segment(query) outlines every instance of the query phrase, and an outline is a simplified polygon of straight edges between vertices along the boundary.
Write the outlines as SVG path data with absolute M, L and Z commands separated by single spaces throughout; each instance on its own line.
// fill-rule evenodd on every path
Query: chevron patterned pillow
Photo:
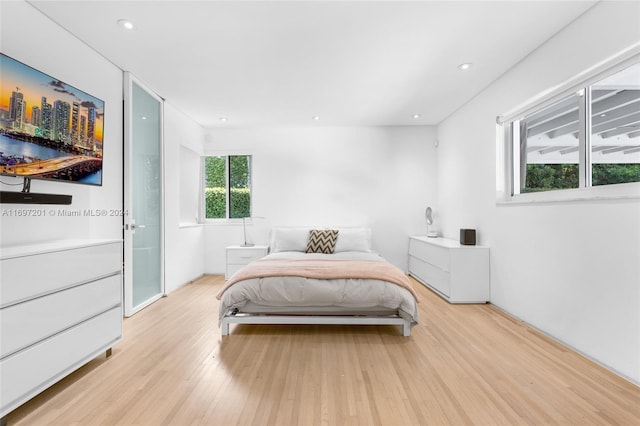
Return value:
M 316 253 L 333 254 L 338 236 L 338 230 L 320 230 L 314 229 L 309 231 L 309 235 L 305 252 L 308 253 Z

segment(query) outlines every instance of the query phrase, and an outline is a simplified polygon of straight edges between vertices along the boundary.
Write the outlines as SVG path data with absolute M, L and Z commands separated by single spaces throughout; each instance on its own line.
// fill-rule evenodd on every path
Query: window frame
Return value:
M 514 109 L 496 118 L 496 157 L 498 161 L 496 173 L 496 203 L 516 204 L 525 203 L 575 201 L 601 199 L 640 199 L 640 182 L 634 182 L 592 186 L 591 136 L 591 86 L 603 79 L 640 62 L 640 42 L 579 74 L 573 78 L 540 94 Z M 534 192 L 520 193 L 520 157 L 519 146 L 514 145 L 518 138 L 514 136 L 514 123 L 518 123 L 520 119 L 549 107 L 573 94 L 577 94 L 579 99 L 579 126 L 578 130 L 579 178 L 578 188 Z
M 249 185 L 250 193 L 249 220 L 244 220 L 249 224 L 253 213 L 253 155 L 249 153 L 226 152 L 208 152 L 201 156 L 200 169 L 201 167 L 200 180 L 200 204 L 199 209 L 200 223 L 207 224 L 217 224 L 242 223 L 244 218 L 230 218 L 230 192 L 231 190 L 229 170 L 231 157 L 249 157 L 248 167 L 249 171 Z M 206 157 L 224 157 L 225 161 L 225 218 L 206 218 Z

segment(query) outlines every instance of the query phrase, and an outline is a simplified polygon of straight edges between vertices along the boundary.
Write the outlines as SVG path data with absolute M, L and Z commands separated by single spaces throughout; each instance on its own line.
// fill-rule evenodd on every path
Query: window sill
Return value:
M 520 205 L 543 204 L 566 203 L 586 202 L 613 201 L 640 201 L 640 182 L 585 188 L 532 193 L 520 194 L 513 196 L 503 194 L 497 194 L 496 201 L 496 205 Z
M 210 226 L 243 226 L 243 219 L 206 219 L 201 225 Z M 245 221 L 246 225 L 251 225 L 253 222 L 247 218 Z
M 203 224 L 195 223 L 188 223 L 184 222 L 186 223 L 180 223 L 178 227 L 180 229 L 192 228 L 201 227 L 202 225 Z

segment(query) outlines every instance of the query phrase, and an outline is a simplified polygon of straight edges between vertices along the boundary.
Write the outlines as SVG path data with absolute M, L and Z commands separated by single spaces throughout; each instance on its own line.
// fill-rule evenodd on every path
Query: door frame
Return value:
M 128 71 L 124 71 L 124 95 L 123 157 L 123 202 L 125 214 L 123 218 L 124 262 L 123 269 L 124 277 L 123 281 L 124 311 L 124 316 L 129 317 L 166 295 L 165 282 L 165 203 L 164 196 L 165 192 L 164 153 L 164 99 L 157 94 Z M 137 306 L 132 306 L 133 294 L 133 235 L 135 231 L 135 225 L 133 221 L 133 191 L 131 170 L 132 166 L 132 142 L 133 138 L 132 117 L 132 108 L 133 86 L 135 84 L 160 103 L 160 129 L 159 133 L 160 139 L 160 211 L 160 292 Z

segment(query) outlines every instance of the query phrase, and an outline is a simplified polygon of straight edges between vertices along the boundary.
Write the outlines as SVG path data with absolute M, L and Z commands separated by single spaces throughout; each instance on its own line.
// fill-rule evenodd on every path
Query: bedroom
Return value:
M 600 2 L 588 10 L 437 126 L 286 127 L 266 129 L 205 129 L 169 101 L 165 105 L 165 156 L 187 160 L 195 153 L 218 151 L 251 152 L 256 157 L 255 214 L 275 224 L 305 225 L 313 223 L 349 225 L 372 224 L 377 248 L 392 263 L 406 265 L 407 236 L 424 233 L 423 208 L 430 203 L 438 211 L 441 233 L 454 239 L 460 227 L 477 228 L 481 242 L 491 247 L 491 303 L 635 382 L 640 382 L 640 323 L 639 312 L 640 205 L 637 197 L 629 200 L 601 200 L 529 205 L 496 205 L 496 180 L 495 117 L 638 41 L 637 2 Z M 119 139 L 122 132 L 121 108 L 122 70 L 68 33 L 26 2 L 2 2 L 2 52 L 104 98 L 111 113 L 104 132 L 117 141 L 106 148 L 111 158 L 123 157 Z M 181 226 L 190 212 L 177 209 L 191 196 L 178 179 L 167 179 L 165 192 L 168 203 L 166 211 L 166 290 L 168 294 L 204 273 L 221 273 L 224 269 L 224 247 L 240 242 L 242 226 Z M 54 217 L 44 220 L 2 217 L 2 246 L 66 238 L 114 238 L 122 234 L 119 219 Z M 74 207 L 98 209 L 122 204 L 122 164 L 111 161 L 103 188 L 73 188 Z M 297 191 L 287 196 L 280 189 L 289 179 L 281 171 L 309 171 L 307 182 L 315 192 Z M 167 162 L 165 172 L 169 176 L 182 176 L 185 171 L 178 162 Z M 362 158 L 355 171 L 345 170 L 343 159 Z M 60 190 L 58 184 L 42 182 L 36 187 L 43 192 Z M 342 201 L 339 209 L 324 207 L 324 202 L 336 199 Z M 51 49 L 36 42 L 45 38 L 63 50 Z M 591 49 L 574 49 L 580 42 L 590 45 Z M 281 210 L 273 199 L 289 203 Z M 384 179 L 379 173 L 382 169 L 390 171 Z M 330 187 L 321 184 L 327 181 L 338 184 Z M 323 168 L 316 159 L 322 159 L 328 166 Z M 557 65 L 551 69 L 546 65 L 552 60 Z

